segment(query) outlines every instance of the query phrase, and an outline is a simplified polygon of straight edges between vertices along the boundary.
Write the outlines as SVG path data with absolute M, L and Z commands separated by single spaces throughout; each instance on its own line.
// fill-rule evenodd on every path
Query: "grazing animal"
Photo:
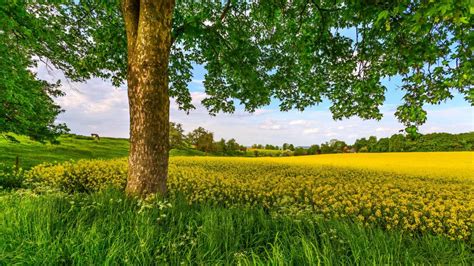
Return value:
M 95 139 L 100 140 L 100 136 L 96 133 L 92 133 L 91 136 L 94 140 Z

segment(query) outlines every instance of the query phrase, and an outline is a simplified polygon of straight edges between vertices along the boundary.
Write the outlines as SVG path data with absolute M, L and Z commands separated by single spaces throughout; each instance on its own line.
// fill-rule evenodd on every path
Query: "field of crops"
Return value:
M 169 187 L 172 194 L 183 194 L 190 203 L 214 202 L 228 206 L 261 206 L 276 214 L 284 213 L 297 216 L 311 214 L 317 217 L 349 219 L 367 225 L 377 225 L 389 230 L 401 230 L 412 234 L 427 233 L 447 236 L 452 239 L 467 239 L 471 236 L 474 223 L 474 164 L 472 163 L 473 153 L 453 153 L 344 154 L 334 155 L 307 156 L 296 158 L 255 158 L 175 157 L 170 159 Z M 28 175 L 32 178 L 38 178 L 69 191 L 86 190 L 99 190 L 108 186 L 122 187 L 126 184 L 127 160 L 113 160 L 111 161 L 81 161 L 53 166 L 41 165 L 34 168 Z
M 428 160 L 429 154 L 420 154 L 419 159 L 411 154 L 370 155 L 378 159 L 367 160 L 367 155 L 312 156 L 297 158 L 273 159 L 269 158 L 255 159 L 232 159 L 196 158 L 192 160 L 181 158 L 174 159 L 170 173 L 170 186 L 172 190 L 184 192 L 191 202 L 212 200 L 229 204 L 239 204 L 260 205 L 273 209 L 280 209 L 294 213 L 311 212 L 330 218 L 349 218 L 367 224 L 378 224 L 389 230 L 397 228 L 412 233 L 427 232 L 446 235 L 451 238 L 465 239 L 470 236 L 474 222 L 474 189 L 472 153 L 452 153 L 435 156 L 432 160 Z M 450 177 L 445 179 L 436 178 L 444 175 Z M 384 155 L 388 161 L 382 164 Z M 434 169 L 426 165 L 437 165 Z
M 362 169 L 379 170 L 414 176 L 436 177 L 443 178 L 461 178 L 474 179 L 474 152 L 407 152 L 405 153 L 364 153 L 342 154 L 329 154 L 321 156 L 310 156 L 267 159 L 272 162 L 286 162 L 294 164 L 315 165 L 327 165 L 348 167 Z

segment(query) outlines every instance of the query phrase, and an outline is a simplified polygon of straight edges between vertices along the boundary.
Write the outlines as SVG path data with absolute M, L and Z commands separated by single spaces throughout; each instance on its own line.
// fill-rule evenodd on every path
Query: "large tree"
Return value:
M 195 146 L 195 148 L 206 153 L 214 150 L 214 134 L 211 132 L 201 127 L 198 127 L 198 128 L 189 133 L 188 134 L 188 139 L 191 144 Z
M 382 115 L 379 108 L 383 103 L 386 89 L 381 82 L 383 78 L 401 76 L 405 96 L 396 114 L 409 133 L 416 134 L 416 127 L 426 121 L 425 104 L 438 104 L 451 97 L 455 91 L 461 94 L 472 104 L 474 100 L 472 88 L 472 40 L 469 36 L 472 11 L 468 0 L 452 1 L 377 1 L 309 0 L 221 1 L 125 0 L 121 2 L 92 0 L 84 1 L 16 1 L 1 7 L 19 26 L 11 30 L 16 35 L 31 41 L 21 43 L 31 54 L 47 59 L 71 79 L 79 81 L 95 76 L 110 79 L 116 85 L 127 81 L 130 109 L 130 150 L 127 192 L 131 194 L 165 193 L 168 161 L 169 99 L 174 98 L 183 110 L 193 109 L 187 85 L 191 79 L 193 64 L 203 65 L 207 71 L 204 84 L 208 97 L 201 102 L 213 113 L 234 111 L 236 101 L 251 112 L 275 99 L 279 100 L 281 110 L 297 109 L 301 110 L 326 100 L 332 103 L 331 110 L 335 119 L 356 116 L 366 119 L 380 119 Z M 19 16 L 17 10 L 25 10 Z

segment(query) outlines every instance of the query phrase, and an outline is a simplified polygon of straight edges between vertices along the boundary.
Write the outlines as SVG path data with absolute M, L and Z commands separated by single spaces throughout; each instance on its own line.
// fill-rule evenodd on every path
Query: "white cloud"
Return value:
M 309 128 L 311 129 L 307 129 L 303 130 L 303 134 L 312 134 L 319 133 L 320 131 L 320 129 L 318 128 Z
M 271 113 L 275 110 L 267 109 L 256 109 L 254 113 L 252 114 L 257 116 Z
M 128 103 L 127 105 L 128 99 L 127 93 L 125 90 L 121 90 L 113 88 L 110 92 L 106 92 L 107 97 L 99 101 L 94 102 L 90 100 L 85 111 L 86 113 L 94 115 L 97 114 L 101 114 L 112 111 L 113 112 L 117 111 L 117 109 L 124 109 L 128 112 Z
M 382 132 L 391 131 L 389 130 L 391 129 L 382 127 L 378 127 L 374 130 L 378 132 Z
M 192 83 L 200 85 L 203 85 L 204 80 L 202 79 L 192 79 L 191 82 Z
M 80 91 L 76 90 L 67 90 L 69 89 L 63 87 L 62 90 L 67 92 L 65 93 L 67 93 L 66 97 L 60 97 L 56 99 L 56 102 L 63 108 L 69 109 L 72 108 L 76 108 L 88 103 L 88 99 L 85 94 Z
M 267 120 L 260 124 L 259 128 L 267 130 L 279 130 L 283 129 L 283 126 L 276 121 L 272 120 Z
M 310 126 L 312 123 L 312 121 L 300 119 L 298 120 L 292 120 L 288 123 L 289 125 L 304 126 Z
M 196 106 L 197 105 L 201 105 L 201 101 L 205 99 L 208 95 L 204 92 L 200 92 L 196 91 L 190 93 L 192 98 L 192 104 Z

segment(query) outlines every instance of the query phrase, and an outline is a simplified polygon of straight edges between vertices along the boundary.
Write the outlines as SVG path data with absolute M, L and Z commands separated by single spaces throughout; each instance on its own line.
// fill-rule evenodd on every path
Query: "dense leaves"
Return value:
M 441 151 L 474 151 L 474 132 L 470 132 L 468 133 L 455 134 L 443 133 L 435 133 L 422 135 L 415 139 L 399 134 L 395 134 L 388 138 L 381 138 L 378 140 L 373 136 L 368 139 L 365 138 L 357 139 L 353 146 L 358 152 L 404 152 L 408 151 L 412 152 Z
M 180 149 L 184 148 L 189 145 L 186 142 L 186 138 L 184 134 L 184 129 L 183 129 L 181 124 L 172 122 L 170 122 L 169 143 L 169 148 L 172 149 Z
M 54 141 L 58 135 L 65 132 L 67 128 L 62 124 L 55 124 L 55 118 L 61 111 L 60 107 L 54 103 L 53 98 L 63 95 L 59 88 L 59 83 L 51 84 L 45 81 L 38 80 L 35 74 L 29 70 L 36 66 L 36 62 L 28 48 L 31 37 L 37 33 L 32 31 L 35 27 L 30 25 L 29 14 L 14 4 L 2 3 L 0 7 L 0 133 L 12 141 L 16 139 L 7 133 L 14 133 L 26 135 L 37 141 Z
M 438 104 L 453 97 L 453 93 L 461 93 L 469 103 L 474 104 L 472 85 L 473 69 L 471 59 L 472 38 L 468 34 L 472 28 L 469 1 L 334 1 L 300 0 L 290 2 L 273 0 L 250 2 L 231 1 L 227 2 L 215 1 L 202 2 L 178 1 L 174 12 L 170 62 L 169 66 L 170 96 L 176 99 L 182 109 L 189 111 L 193 107 L 187 85 L 191 81 L 193 65 L 203 65 L 206 70 L 204 85 L 208 97 L 202 101 L 211 113 L 234 111 L 236 103 L 243 104 L 248 111 L 252 111 L 277 99 L 282 110 L 297 109 L 301 110 L 326 100 L 332 103 L 330 108 L 335 119 L 357 116 L 367 119 L 380 119 L 382 115 L 379 108 L 384 102 L 386 89 L 381 82 L 383 78 L 401 76 L 402 82 L 401 89 L 406 93 L 396 113 L 398 118 L 407 128 L 407 133 L 416 134 L 418 126 L 426 121 L 425 104 Z M 48 1 L 44 4 L 19 0 L 13 17 L 21 13 L 26 27 L 25 35 L 29 42 L 22 43 L 21 47 L 28 47 L 30 53 L 49 60 L 73 80 L 83 80 L 94 76 L 111 79 L 116 86 L 126 78 L 126 38 L 118 0 L 109 2 L 88 0 L 62 2 Z
M 175 26 L 184 28 L 177 41 L 189 52 L 189 58 L 205 66 L 208 72 L 204 83 L 209 97 L 204 103 L 212 112 L 233 110 L 234 99 L 239 100 L 250 112 L 267 103 L 273 98 L 279 100 L 282 111 L 296 108 L 301 110 L 327 99 L 332 102 L 331 110 L 336 120 L 355 115 L 368 119 L 381 117 L 378 107 L 383 103 L 386 88 L 381 84 L 381 79 L 387 77 L 402 76 L 402 89 L 406 91 L 403 104 L 398 108 L 396 115 L 406 126 L 409 133 L 415 133 L 417 126 L 426 122 L 426 113 L 423 109 L 424 103 L 437 104 L 452 97 L 452 93 L 456 91 L 464 95 L 469 102 L 473 104 L 471 54 L 469 40 L 466 34 L 470 28 L 470 13 L 468 1 L 445 2 L 423 1 L 374 2 L 370 1 L 296 1 L 289 3 L 285 1 L 261 1 L 254 4 L 232 2 L 222 7 L 220 3 L 213 6 L 179 3 L 175 16 L 188 20 L 182 22 L 176 19 Z

